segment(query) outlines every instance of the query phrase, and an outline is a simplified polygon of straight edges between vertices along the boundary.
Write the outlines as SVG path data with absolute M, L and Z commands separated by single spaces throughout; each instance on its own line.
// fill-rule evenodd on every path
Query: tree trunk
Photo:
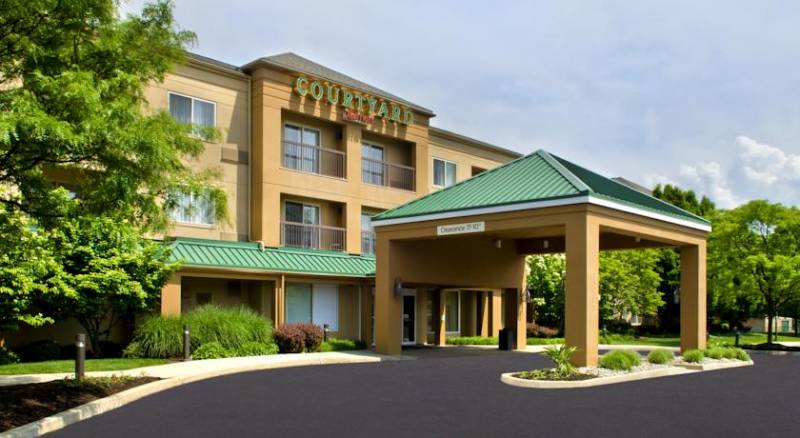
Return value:
M 773 326 L 774 316 L 773 312 L 770 311 L 768 315 L 768 325 L 767 338 L 767 342 L 768 344 L 772 344 L 773 340 Z

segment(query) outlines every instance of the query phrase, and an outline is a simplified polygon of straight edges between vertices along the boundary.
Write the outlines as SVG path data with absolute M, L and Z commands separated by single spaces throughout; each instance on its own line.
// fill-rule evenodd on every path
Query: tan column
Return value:
M 681 351 L 706 348 L 706 320 L 707 316 L 706 287 L 706 242 L 700 244 L 681 248 L 680 308 L 681 342 Z
M 415 143 L 414 152 L 414 163 L 416 180 L 415 185 L 415 191 L 421 194 L 428 193 L 431 175 L 429 170 L 432 160 L 428 152 L 429 148 L 426 140 Z
M 499 331 L 502 327 L 502 291 L 498 289 L 490 292 L 490 310 L 491 314 L 490 319 L 490 336 L 495 337 L 499 336 Z
M 478 311 L 478 335 L 483 337 L 490 336 L 489 332 L 490 326 L 490 301 L 489 297 L 492 292 L 484 291 L 478 294 L 477 313 Z
M 346 177 L 349 183 L 353 183 L 359 185 L 362 183 L 361 178 L 361 153 L 362 127 L 351 123 L 348 123 L 343 126 L 343 148 L 347 155 L 346 170 Z
M 161 297 L 161 315 L 166 316 L 179 316 L 181 313 L 181 275 L 176 272 L 169 280 L 166 285 L 162 288 Z
M 599 292 L 599 226 L 596 219 L 586 214 L 581 214 L 569 220 L 566 227 L 566 282 L 565 305 L 565 345 L 577 347 L 578 351 L 572 357 L 573 364 L 580 366 L 596 366 L 598 356 Z
M 346 252 L 353 254 L 361 254 L 361 206 L 359 201 L 348 201 L 345 207 L 346 238 Z
M 368 346 L 372 345 L 374 342 L 373 336 L 371 316 L 373 301 L 373 296 L 372 292 L 373 288 L 372 284 L 364 284 L 362 287 L 361 297 L 362 301 L 361 315 L 362 321 L 362 338 Z
M 428 290 L 425 288 L 418 288 L 416 296 L 416 306 L 417 310 L 416 315 L 416 343 L 419 345 L 423 345 L 427 343 L 427 316 L 428 304 L 427 300 Z
M 439 290 L 436 295 L 437 295 L 434 306 L 433 322 L 435 335 L 434 344 L 438 346 L 442 346 L 446 345 L 446 308 L 445 291 Z
M 273 307 L 274 305 L 274 322 L 275 326 L 281 325 L 285 323 L 285 276 L 281 275 L 276 283 L 275 287 L 274 300 Z
M 376 258 L 377 262 L 376 277 L 375 308 L 375 348 L 377 353 L 395 355 L 401 354 L 401 300 L 394 293 L 395 274 L 392 269 L 391 259 L 392 249 L 392 242 L 386 239 L 378 237 Z

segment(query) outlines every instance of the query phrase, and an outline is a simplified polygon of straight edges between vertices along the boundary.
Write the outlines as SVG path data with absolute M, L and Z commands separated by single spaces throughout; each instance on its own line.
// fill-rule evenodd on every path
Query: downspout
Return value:
M 362 310 L 362 295 L 363 287 L 361 283 L 359 283 L 358 288 L 358 340 L 363 342 L 362 329 L 362 321 L 363 317 Z
M 248 233 L 247 240 L 251 241 L 252 234 L 251 223 L 252 225 L 251 215 L 253 198 L 252 193 L 252 168 L 253 164 L 252 149 L 252 122 L 251 118 L 252 94 L 252 78 L 248 75 L 247 115 L 248 143 L 247 147 L 248 155 L 248 170 L 247 177 L 248 196 L 249 198 L 247 206 L 247 225 Z

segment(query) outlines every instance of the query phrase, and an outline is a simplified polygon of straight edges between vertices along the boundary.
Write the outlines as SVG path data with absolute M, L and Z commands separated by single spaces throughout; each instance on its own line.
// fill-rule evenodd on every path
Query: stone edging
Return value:
M 244 372 L 301 366 L 381 362 L 384 358 L 377 356 L 365 356 L 343 357 L 339 356 L 329 358 L 321 357 L 308 361 L 295 360 L 280 364 L 272 363 L 264 363 L 248 365 L 237 368 L 229 368 L 201 373 L 189 376 L 173 377 L 137 386 L 73 408 L 16 428 L 0 433 L 0 438 L 21 438 L 34 437 L 58 430 L 72 424 L 115 409 L 137 400 L 156 393 L 190 383 L 220 376 Z
M 503 373 L 500 380 L 504 383 L 513 386 L 525 388 L 550 389 L 584 388 L 654 378 L 731 368 L 753 366 L 753 361 L 738 361 L 736 362 L 723 362 L 704 364 L 676 364 L 671 366 L 636 372 L 574 381 L 560 381 L 534 380 L 512 377 L 518 372 Z

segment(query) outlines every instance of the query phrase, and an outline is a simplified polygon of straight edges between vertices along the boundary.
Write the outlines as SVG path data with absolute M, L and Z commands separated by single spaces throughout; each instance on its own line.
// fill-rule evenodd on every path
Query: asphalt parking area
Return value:
M 800 356 L 753 355 L 755 366 L 582 389 L 558 390 L 534 390 L 510 387 L 499 382 L 499 373 L 545 366 L 550 362 L 539 354 L 501 352 L 461 355 L 451 353 L 442 357 L 371 364 L 318 366 L 243 373 L 197 382 L 154 395 L 54 433 L 54 437 L 81 437 L 94 436 L 135 437 L 190 436 L 194 437 L 287 436 L 356 436 L 385 438 L 391 436 L 524 436 L 528 437 L 605 436 L 621 437 L 752 436 L 796 436 L 800 414 Z

